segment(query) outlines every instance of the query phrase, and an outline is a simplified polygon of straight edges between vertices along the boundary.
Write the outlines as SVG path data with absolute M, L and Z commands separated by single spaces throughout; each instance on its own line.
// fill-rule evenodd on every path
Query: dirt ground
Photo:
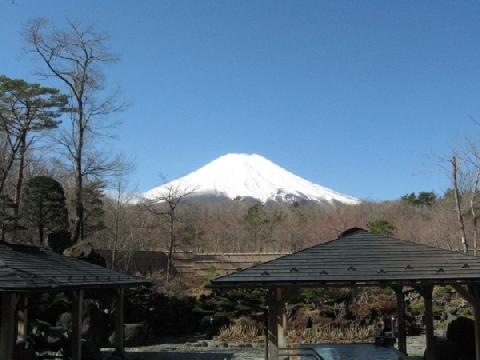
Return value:
M 262 342 L 247 346 L 243 345 L 229 345 L 227 348 L 225 344 L 208 342 L 201 342 L 197 343 L 162 343 L 162 344 L 126 349 L 128 360 L 264 360 L 264 350 Z M 409 355 L 422 355 L 425 347 L 425 336 L 412 336 L 407 338 L 407 346 Z M 109 354 L 109 350 L 105 350 L 105 354 Z
M 207 348 L 203 349 L 187 349 L 182 346 L 169 349 L 163 345 L 151 346 L 139 348 L 135 348 L 127 349 L 127 359 L 130 360 L 263 360 L 263 349 L 255 348 L 246 349 L 244 348 L 218 349 L 211 349 Z

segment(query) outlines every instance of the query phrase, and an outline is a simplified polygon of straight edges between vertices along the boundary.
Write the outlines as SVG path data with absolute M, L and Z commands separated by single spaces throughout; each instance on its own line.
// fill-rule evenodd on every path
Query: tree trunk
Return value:
M 48 247 L 48 242 L 45 241 L 44 231 L 44 227 L 43 224 L 40 224 L 38 227 L 38 229 L 39 241 L 42 246 Z
M 4 193 L 6 181 L 13 165 L 15 155 L 16 151 L 9 157 L 5 166 L 1 171 L 0 182 L 0 194 Z
M 457 181 L 458 170 L 457 159 L 454 155 L 451 160 L 452 168 L 452 180 L 454 191 L 456 207 L 457 219 L 458 223 L 461 242 L 465 254 L 468 254 L 468 245 L 465 233 L 465 228 L 463 214 L 462 215 L 461 197 L 460 192 L 458 186 L 458 179 Z
M 82 161 L 84 137 L 83 120 L 83 115 L 79 114 L 79 119 L 77 120 L 78 136 L 78 141 L 76 145 L 75 170 L 75 207 L 75 223 L 72 235 L 72 239 L 75 243 L 84 239 L 84 218 L 83 195 L 83 184 Z
M 16 186 L 15 199 L 15 204 L 14 213 L 17 218 L 20 212 L 21 200 L 21 195 L 23 183 L 24 175 L 25 160 L 26 150 L 26 139 L 25 134 L 21 139 L 19 151 L 19 161 L 18 174 Z
M 173 261 L 174 239 L 174 223 L 175 217 L 174 210 L 171 210 L 169 214 L 169 245 L 167 263 L 167 269 L 166 280 L 168 283 L 172 274 Z
M 121 186 L 119 183 L 118 189 L 118 193 L 116 206 L 115 211 L 115 222 L 114 235 L 112 247 L 111 268 L 115 269 L 116 254 L 118 242 L 119 234 L 120 211 L 121 199 Z
M 480 169 L 478 169 L 476 175 L 475 181 L 474 183 L 473 194 L 470 202 L 471 214 L 472 214 L 473 228 L 474 256 L 477 256 L 478 236 L 477 221 L 476 204 L 476 200 L 478 191 L 478 187 L 480 178 Z

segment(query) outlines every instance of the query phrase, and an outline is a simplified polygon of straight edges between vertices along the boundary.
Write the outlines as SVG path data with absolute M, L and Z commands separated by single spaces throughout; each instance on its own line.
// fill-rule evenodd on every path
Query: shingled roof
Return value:
M 4 243 L 0 244 L 0 291 L 33 291 L 51 289 L 64 289 L 126 286 L 147 283 L 147 281 L 108 269 L 80 260 L 71 257 L 63 256 L 46 249 L 32 246 Z
M 289 255 L 212 280 L 212 287 L 251 287 L 296 286 L 318 286 L 331 285 L 348 286 L 349 284 L 368 285 L 396 284 L 401 285 L 480 282 L 480 258 L 385 236 L 372 234 L 362 229 L 350 229 L 336 239 Z

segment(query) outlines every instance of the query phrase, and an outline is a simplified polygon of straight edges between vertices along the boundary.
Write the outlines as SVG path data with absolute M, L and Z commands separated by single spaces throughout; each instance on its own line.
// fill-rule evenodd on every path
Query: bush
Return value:
M 417 316 L 424 313 L 424 306 L 423 302 L 417 302 L 410 305 L 411 313 L 415 316 Z

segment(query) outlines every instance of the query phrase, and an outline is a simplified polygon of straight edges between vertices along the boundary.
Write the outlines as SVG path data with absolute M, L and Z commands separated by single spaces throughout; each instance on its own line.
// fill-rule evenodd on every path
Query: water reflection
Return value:
M 333 345 L 317 345 L 314 347 L 316 352 L 325 360 L 366 360 L 364 359 L 373 360 L 400 360 L 401 358 L 400 354 L 395 349 L 386 347 L 380 347 L 370 344 L 335 344 Z

